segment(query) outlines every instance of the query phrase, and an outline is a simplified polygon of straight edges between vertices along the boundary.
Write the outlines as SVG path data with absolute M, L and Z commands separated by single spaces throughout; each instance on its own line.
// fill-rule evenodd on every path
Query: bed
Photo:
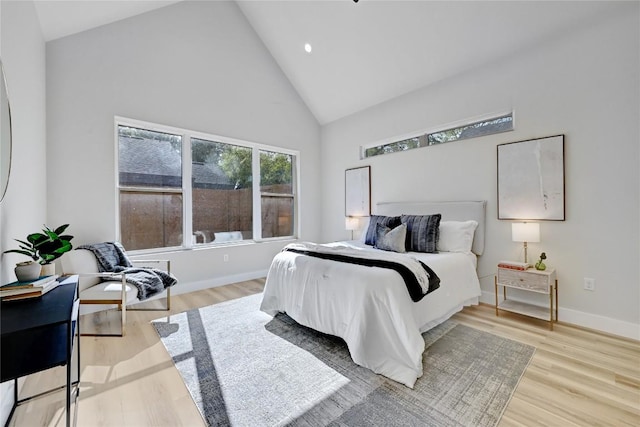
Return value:
M 299 248 L 316 247 L 295 244 L 279 253 L 273 259 L 264 288 L 261 310 L 273 316 L 282 311 L 301 325 L 344 339 L 354 362 L 412 388 L 422 373 L 422 355 L 424 351 L 424 341 L 421 334 L 444 321 L 467 305 L 477 304 L 481 293 L 476 269 L 478 257 L 484 250 L 485 201 L 457 202 L 381 203 L 376 206 L 377 220 L 380 216 L 395 217 L 403 214 L 426 215 L 440 214 L 439 226 L 441 245 L 451 244 L 452 233 L 447 227 L 472 222 L 476 223 L 467 246 L 446 248 L 435 253 L 427 253 L 410 251 L 403 254 L 391 254 L 358 241 L 336 242 L 321 246 L 321 252 L 336 252 L 364 258 L 374 258 L 379 254 L 395 259 L 401 257 L 410 259 L 412 264 L 421 261 L 430 267 L 439 280 L 439 287 L 427 293 L 427 285 L 422 287 L 426 294 L 416 302 L 398 272 L 392 269 L 341 262 L 312 255 Z

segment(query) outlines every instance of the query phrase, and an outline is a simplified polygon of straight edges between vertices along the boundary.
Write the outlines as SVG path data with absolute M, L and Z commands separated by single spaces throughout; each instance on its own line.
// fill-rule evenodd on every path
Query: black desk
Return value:
M 70 410 L 72 393 L 76 401 L 79 394 L 80 356 L 79 339 L 76 346 L 78 381 L 72 382 L 71 374 L 72 368 L 72 353 L 74 346 L 74 334 L 79 333 L 78 316 L 78 276 L 70 276 L 59 280 L 61 284 L 41 297 L 16 301 L 4 302 L 0 304 L 0 328 L 1 332 L 0 353 L 0 382 L 14 380 L 14 404 L 6 424 L 8 424 L 17 406 L 27 401 L 66 387 L 66 425 L 70 427 Z M 18 400 L 18 378 L 47 369 L 64 365 L 68 368 L 66 385 L 26 398 Z

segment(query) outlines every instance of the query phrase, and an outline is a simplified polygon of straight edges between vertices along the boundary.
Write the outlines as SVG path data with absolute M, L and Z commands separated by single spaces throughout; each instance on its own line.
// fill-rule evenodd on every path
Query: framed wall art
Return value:
M 564 153 L 564 135 L 546 137 L 497 145 L 497 181 L 498 203 L 498 219 L 537 220 L 554 220 L 565 221 Z
M 371 195 L 370 166 L 348 169 L 345 172 L 345 217 L 357 217 L 370 216 L 371 210 Z

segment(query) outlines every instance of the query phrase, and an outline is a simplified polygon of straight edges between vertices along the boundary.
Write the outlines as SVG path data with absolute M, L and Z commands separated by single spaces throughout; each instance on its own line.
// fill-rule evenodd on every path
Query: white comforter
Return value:
M 363 266 L 311 257 L 292 252 L 284 251 L 276 255 L 272 263 L 265 286 L 261 310 L 271 315 L 284 311 L 298 323 L 322 332 L 340 337 L 347 343 L 352 359 L 358 364 L 411 387 L 422 374 L 422 354 L 424 350 L 424 341 L 420 332 L 444 320 L 467 304 L 476 303 L 481 291 L 475 269 L 475 258 L 467 254 L 418 254 L 409 252 L 408 256 L 418 257 L 433 269 L 441 280 L 440 288 L 415 303 L 410 298 L 404 282 L 398 273 L 389 269 Z M 358 253 L 388 253 L 351 241 L 348 245 Z M 343 244 L 331 244 L 333 248 Z M 429 301 L 437 301 L 434 307 Z

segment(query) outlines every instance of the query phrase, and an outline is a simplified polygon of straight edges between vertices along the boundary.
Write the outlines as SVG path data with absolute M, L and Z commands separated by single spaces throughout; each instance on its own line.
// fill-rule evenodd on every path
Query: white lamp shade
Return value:
M 512 241 L 517 242 L 540 242 L 540 228 L 539 223 L 512 223 Z
M 345 229 L 353 231 L 353 230 L 357 230 L 359 225 L 359 221 L 358 218 L 354 217 L 346 217 L 345 220 Z

